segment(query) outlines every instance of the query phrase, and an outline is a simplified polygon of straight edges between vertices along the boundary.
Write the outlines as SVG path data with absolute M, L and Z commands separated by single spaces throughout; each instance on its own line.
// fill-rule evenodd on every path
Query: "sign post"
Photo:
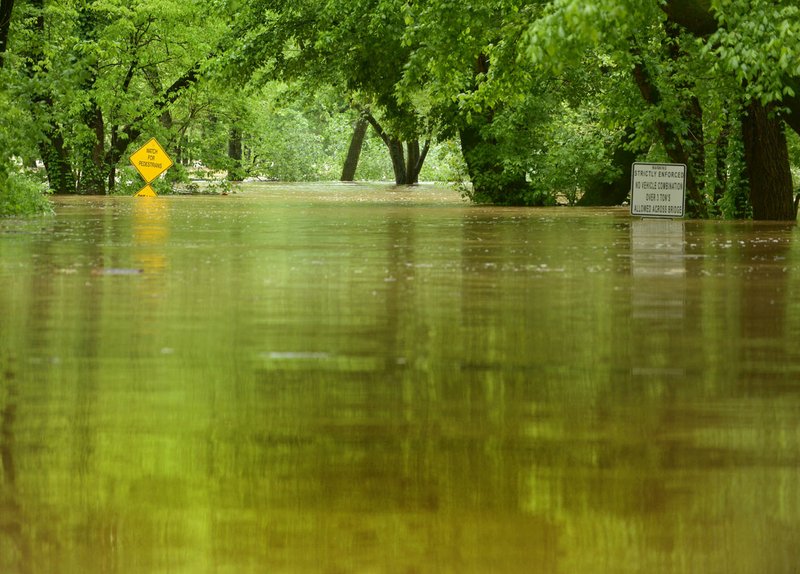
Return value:
M 631 214 L 635 216 L 652 217 L 679 218 L 684 216 L 686 171 L 686 164 L 656 163 L 634 163 L 632 167 Z
M 145 196 L 154 197 L 157 195 L 150 184 L 153 181 L 173 165 L 172 161 L 154 137 L 150 140 L 130 156 L 130 161 L 145 181 L 146 185 L 134 196 Z

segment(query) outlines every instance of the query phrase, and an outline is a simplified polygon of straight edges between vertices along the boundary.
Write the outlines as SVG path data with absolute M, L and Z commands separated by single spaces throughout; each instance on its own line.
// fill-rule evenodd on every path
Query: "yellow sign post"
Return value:
M 150 140 L 130 156 L 130 161 L 144 179 L 147 185 L 135 195 L 138 196 L 148 196 L 153 197 L 157 195 L 149 184 L 173 165 L 172 161 L 154 137 Z

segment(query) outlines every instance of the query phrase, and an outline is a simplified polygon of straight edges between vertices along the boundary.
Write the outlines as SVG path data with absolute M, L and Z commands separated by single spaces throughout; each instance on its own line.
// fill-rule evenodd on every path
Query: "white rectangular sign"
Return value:
M 631 214 L 635 216 L 679 218 L 684 215 L 686 168 L 686 164 L 650 163 L 634 163 L 632 167 Z

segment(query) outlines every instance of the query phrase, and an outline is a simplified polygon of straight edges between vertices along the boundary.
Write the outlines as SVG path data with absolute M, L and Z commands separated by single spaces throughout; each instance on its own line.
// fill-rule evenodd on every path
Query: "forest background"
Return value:
M 633 161 L 662 161 L 686 163 L 688 216 L 795 220 L 800 174 L 800 12 L 796 0 L 484 0 L 480 2 L 437 0 L 0 0 L 0 214 L 47 211 L 47 193 L 107 194 L 136 192 L 141 183 L 127 159 L 148 137 L 156 136 L 177 164 L 156 186 L 161 191 L 196 189 L 189 176 L 286 180 L 391 179 L 400 185 L 425 180 L 452 180 L 472 202 L 502 205 L 618 205 L 627 198 Z

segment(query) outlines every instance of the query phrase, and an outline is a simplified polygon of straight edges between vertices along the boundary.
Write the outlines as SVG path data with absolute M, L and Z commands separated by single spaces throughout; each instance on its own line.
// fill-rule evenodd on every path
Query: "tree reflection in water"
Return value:
M 618 210 L 480 208 L 465 205 L 449 191 L 426 187 L 388 191 L 383 186 L 268 186 L 227 197 L 160 197 L 147 207 L 128 198 L 59 198 L 54 221 L 10 221 L 0 225 L 0 350 L 3 481 L 0 492 L 0 570 L 7 572 L 261 572 L 519 572 L 783 572 L 798 564 L 797 424 L 800 316 L 793 227 L 719 222 L 641 222 Z M 93 274 L 100 267 L 142 269 L 138 274 Z

